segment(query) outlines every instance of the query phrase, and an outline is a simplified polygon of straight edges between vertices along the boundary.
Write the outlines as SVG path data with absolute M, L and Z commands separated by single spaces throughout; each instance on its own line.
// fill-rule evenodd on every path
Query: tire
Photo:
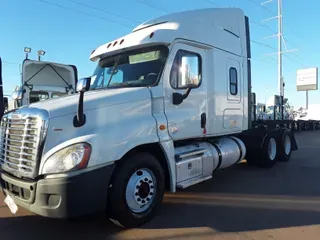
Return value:
M 277 154 L 277 146 L 276 137 L 273 135 L 275 134 L 269 134 L 265 137 L 261 151 L 259 151 L 259 157 L 256 162 L 256 166 L 263 168 L 271 168 L 276 164 Z
M 278 155 L 278 161 L 284 162 L 288 162 L 290 159 L 292 153 L 292 149 L 291 134 L 292 134 L 290 130 L 284 130 L 281 136 L 278 140 L 278 150 L 279 148 Z
M 165 182 L 164 172 L 162 167 L 158 160 L 152 155 L 148 153 L 136 153 L 136 154 L 125 159 L 116 169 L 113 179 L 111 181 L 111 189 L 109 187 L 107 207 L 107 214 L 110 220 L 117 225 L 124 228 L 131 228 L 140 226 L 153 218 L 164 196 Z
M 250 166 L 254 166 L 262 168 L 269 168 L 273 167 L 276 163 L 277 153 L 277 145 L 276 138 L 273 133 L 266 135 L 262 145 L 262 148 L 254 149 L 248 149 L 247 155 L 246 158 L 247 164 Z M 270 155 L 268 151 L 268 147 L 269 143 L 271 144 L 274 149 L 272 156 Z

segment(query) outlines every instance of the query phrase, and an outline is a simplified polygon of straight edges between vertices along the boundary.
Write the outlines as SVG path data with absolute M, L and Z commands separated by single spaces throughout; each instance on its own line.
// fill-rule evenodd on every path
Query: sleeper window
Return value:
M 201 59 L 199 55 L 198 54 L 179 50 L 176 55 L 171 71 L 170 76 L 170 83 L 172 87 L 172 88 L 179 89 L 188 88 L 191 84 L 193 87 L 197 87 L 200 85 L 201 81 Z
M 238 93 L 238 83 L 237 72 L 236 68 L 230 68 L 229 71 L 230 88 L 230 93 L 233 95 L 237 95 Z

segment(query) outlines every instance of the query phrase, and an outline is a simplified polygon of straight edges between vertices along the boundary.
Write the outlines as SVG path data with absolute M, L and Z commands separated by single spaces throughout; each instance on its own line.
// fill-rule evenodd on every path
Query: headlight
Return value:
M 91 150 L 91 146 L 88 144 L 84 143 L 80 143 L 78 144 L 72 145 L 65 148 L 55 153 L 48 158 L 45 163 L 42 170 L 42 174 L 47 174 L 60 173 L 75 170 L 82 169 L 87 167 L 90 156 Z

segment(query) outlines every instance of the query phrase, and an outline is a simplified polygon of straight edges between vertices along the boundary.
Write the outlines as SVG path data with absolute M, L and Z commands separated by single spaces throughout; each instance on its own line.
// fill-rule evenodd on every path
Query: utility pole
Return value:
M 283 100 L 284 94 L 284 83 L 282 73 L 282 38 L 283 34 L 282 15 L 282 0 L 278 0 L 278 82 L 280 95 L 282 98 Z
M 277 7 L 278 11 L 277 12 L 277 16 L 266 19 L 261 21 L 262 23 L 270 20 L 277 19 L 278 21 L 278 29 L 275 33 L 274 35 L 262 38 L 265 39 L 270 38 L 277 37 L 278 43 L 278 48 L 276 53 L 269 54 L 266 56 L 277 54 L 278 58 L 278 67 L 277 71 L 278 71 L 277 77 L 278 83 L 278 89 L 280 94 L 281 102 L 281 119 L 283 119 L 283 109 L 284 101 L 283 103 L 284 97 L 284 89 L 285 85 L 283 75 L 283 63 L 282 58 L 284 53 L 290 52 L 297 51 L 297 49 L 288 50 L 287 47 L 285 40 L 283 36 L 283 25 L 282 4 L 282 0 L 277 0 Z M 263 5 L 273 2 L 275 0 L 269 0 L 262 3 L 260 4 Z M 283 42 L 287 51 L 283 51 L 282 46 Z
M 284 84 L 282 72 L 282 38 L 283 34 L 282 17 L 282 0 L 278 0 L 278 83 L 280 95 L 281 107 L 280 112 L 281 116 L 281 120 L 283 120 L 284 116 L 283 115 L 284 101 L 283 103 L 284 97 Z

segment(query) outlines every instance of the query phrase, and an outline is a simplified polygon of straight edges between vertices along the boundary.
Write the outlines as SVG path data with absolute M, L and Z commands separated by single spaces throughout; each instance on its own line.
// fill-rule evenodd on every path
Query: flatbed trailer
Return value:
M 275 104 L 271 107 L 273 112 L 272 116 L 267 116 L 266 109 L 265 105 L 260 103 L 256 104 L 256 98 L 255 93 L 252 93 L 252 116 L 253 122 L 252 120 L 252 125 L 257 127 L 263 125 L 269 128 L 282 128 L 284 127 L 296 132 L 304 131 L 308 130 L 311 131 L 320 129 L 320 120 L 310 120 L 296 119 L 292 119 L 284 114 L 285 110 L 284 106 L 281 105 L 281 97 L 277 95 L 274 96 L 275 100 Z

